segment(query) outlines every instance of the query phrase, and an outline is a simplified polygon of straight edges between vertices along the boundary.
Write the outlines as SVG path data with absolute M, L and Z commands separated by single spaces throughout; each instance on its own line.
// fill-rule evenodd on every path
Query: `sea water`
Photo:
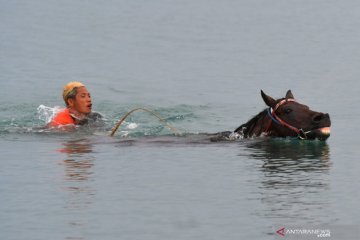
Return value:
M 356 1 L 203 1 L 46 1 L 0 1 L 0 150 L 0 239 L 278 239 L 278 227 L 301 227 L 329 229 L 334 239 L 359 239 L 358 231 L 360 215 L 358 210 L 359 156 L 358 122 L 360 118 L 359 103 L 360 75 L 359 20 L 360 3 Z M 326 142 L 257 138 L 215 143 L 208 141 L 205 134 L 234 129 L 265 108 L 259 89 L 276 98 L 282 97 L 291 88 L 296 99 L 317 111 L 328 112 L 332 121 L 331 136 Z M 62 88 L 68 81 L 82 81 L 92 94 L 93 110 L 104 115 L 105 127 L 80 128 L 70 133 L 51 132 L 43 128 L 59 108 L 63 108 Z M 175 135 L 158 120 L 146 112 L 137 112 L 129 116 L 113 138 L 109 136 L 111 129 L 125 113 L 136 107 L 146 107 L 156 112 L 183 134 Z

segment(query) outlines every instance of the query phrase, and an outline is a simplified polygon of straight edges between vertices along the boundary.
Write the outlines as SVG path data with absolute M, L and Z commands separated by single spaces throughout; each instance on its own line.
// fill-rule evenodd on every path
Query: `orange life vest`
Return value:
M 75 121 L 71 116 L 69 112 L 69 109 L 65 108 L 67 109 L 65 109 L 57 114 L 52 120 L 49 124 L 50 127 L 57 127 L 62 125 L 75 124 Z

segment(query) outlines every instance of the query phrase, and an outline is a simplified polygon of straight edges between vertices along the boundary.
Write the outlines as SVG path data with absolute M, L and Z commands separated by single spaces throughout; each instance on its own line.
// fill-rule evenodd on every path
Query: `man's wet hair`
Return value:
M 78 87 L 76 87 L 72 89 L 67 95 L 65 100 L 66 106 L 69 106 L 68 101 L 68 99 L 73 99 L 74 101 L 77 94 L 77 91 Z

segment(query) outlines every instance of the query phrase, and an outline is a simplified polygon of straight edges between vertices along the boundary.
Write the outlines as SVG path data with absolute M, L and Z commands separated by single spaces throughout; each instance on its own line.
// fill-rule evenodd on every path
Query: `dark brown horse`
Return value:
M 301 104 L 295 100 L 293 95 L 290 90 L 286 94 L 285 98 L 278 99 L 276 100 L 261 91 L 261 95 L 268 108 L 256 115 L 246 123 L 238 127 L 234 132 L 235 133 L 245 138 L 261 136 L 282 137 L 296 137 L 300 139 L 313 139 L 326 140 L 330 135 L 330 129 L 331 123 L 329 114 L 310 110 L 308 106 Z

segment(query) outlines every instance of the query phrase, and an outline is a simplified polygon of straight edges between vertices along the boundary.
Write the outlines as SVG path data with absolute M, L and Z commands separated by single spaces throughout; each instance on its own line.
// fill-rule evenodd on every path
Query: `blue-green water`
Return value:
M 333 239 L 359 239 L 358 183 L 359 157 L 357 128 L 360 117 L 359 102 L 360 50 L 359 46 L 360 4 L 356 1 L 203 1 L 0 1 L 0 160 L 0 239 L 270 239 L 277 239 L 274 226 L 326 226 L 332 230 Z M 312 141 L 254 139 L 212 143 L 203 134 L 235 129 L 265 107 L 260 96 L 260 88 L 278 99 L 290 88 L 298 100 L 316 110 L 329 113 L 332 121 L 332 135 L 326 142 Z M 61 134 L 38 129 L 46 123 L 47 115 L 37 109 L 42 105 L 48 107 L 62 106 L 61 91 L 64 84 L 74 80 L 84 82 L 93 96 L 94 110 L 105 115 L 105 126 L 100 128 L 83 128 L 73 133 Z M 176 137 L 149 113 L 137 112 L 130 116 L 114 138 L 108 136 L 112 127 L 122 115 L 136 107 L 147 107 L 157 112 L 184 134 Z M 337 228 L 350 229 L 341 233 L 341 237 L 335 237 Z

